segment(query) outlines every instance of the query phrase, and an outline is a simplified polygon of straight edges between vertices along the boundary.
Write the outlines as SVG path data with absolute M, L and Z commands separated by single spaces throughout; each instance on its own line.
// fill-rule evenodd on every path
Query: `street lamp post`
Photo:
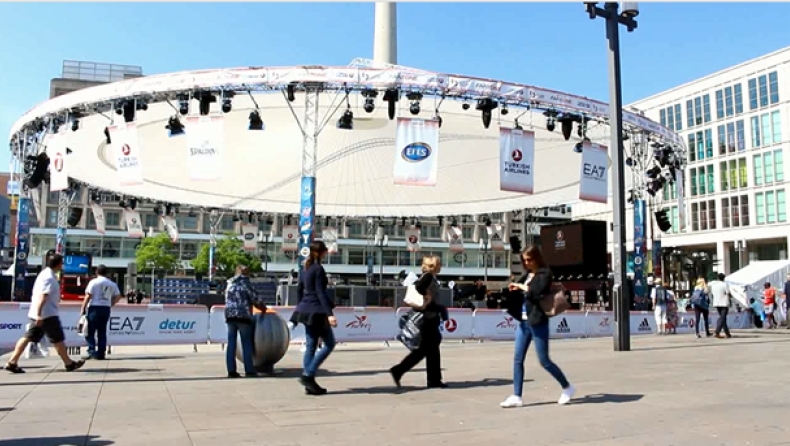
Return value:
M 489 253 L 490 249 L 489 240 L 488 234 L 480 239 L 480 249 L 484 254 L 484 281 L 487 285 L 488 277 Z
M 383 284 L 383 275 L 384 265 L 383 252 L 384 248 L 388 246 L 388 236 L 384 233 L 384 229 L 381 225 L 377 229 L 374 241 L 374 245 L 379 248 L 379 264 L 379 280 L 378 285 L 380 288 Z
M 612 186 L 613 202 L 613 252 L 612 267 L 614 275 L 614 310 L 615 326 L 614 351 L 630 351 L 630 295 L 626 279 L 626 232 L 624 152 L 622 137 L 622 103 L 619 34 L 619 25 L 625 25 L 629 33 L 638 27 L 634 19 L 638 14 L 638 4 L 634 2 L 623 2 L 623 10 L 620 14 L 618 2 L 606 2 L 603 8 L 598 7 L 596 2 L 585 2 L 586 9 L 591 19 L 602 16 L 606 21 L 606 31 L 608 43 L 609 85 L 610 91 L 610 110 L 609 123 L 611 140 L 610 149 L 612 160 L 612 175 L 614 179 Z
M 264 256 L 264 275 L 268 277 L 268 263 L 269 259 L 268 252 L 269 243 L 273 241 L 272 231 L 271 230 L 267 231 L 260 231 L 258 237 L 259 245 L 262 244 L 264 251 L 263 258 Z

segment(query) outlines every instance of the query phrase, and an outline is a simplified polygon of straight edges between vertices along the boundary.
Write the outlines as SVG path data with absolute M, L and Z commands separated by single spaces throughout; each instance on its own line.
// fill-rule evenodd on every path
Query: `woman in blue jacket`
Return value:
M 294 324 L 302 323 L 305 327 L 306 342 L 303 360 L 303 372 L 299 382 L 305 387 L 305 392 L 310 395 L 322 395 L 327 393 L 326 389 L 319 386 L 315 379 L 316 371 L 328 357 L 334 348 L 336 343 L 332 328 L 337 326 L 337 321 L 333 313 L 334 304 L 327 293 L 328 282 L 326 273 L 321 263 L 328 251 L 324 241 L 313 241 L 310 246 L 310 252 L 299 278 L 297 290 L 298 302 L 291 319 Z M 319 344 L 319 340 L 324 342 L 320 350 L 316 351 Z

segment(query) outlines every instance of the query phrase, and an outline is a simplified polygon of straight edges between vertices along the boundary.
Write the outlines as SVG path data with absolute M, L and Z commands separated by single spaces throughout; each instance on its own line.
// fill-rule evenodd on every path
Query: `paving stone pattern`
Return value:
M 404 377 L 404 389 L 396 392 L 387 370 L 407 352 L 402 346 L 374 344 L 341 346 L 329 359 L 318 381 L 330 389 L 330 394 L 319 398 L 306 396 L 297 383 L 301 354 L 294 348 L 280 364 L 283 375 L 273 378 L 225 380 L 224 357 L 218 346 L 203 346 L 194 354 L 190 346 L 118 348 L 109 361 L 89 363 L 83 370 L 67 374 L 53 358 L 26 361 L 27 375 L 0 374 L 0 446 L 119 445 L 209 446 L 214 445 L 317 446 L 330 445 L 411 446 L 523 444 L 533 446 L 547 445 L 664 446 L 752 445 L 761 446 L 790 445 L 790 374 L 790 337 L 751 331 L 729 340 L 697 339 L 689 335 L 634 337 L 632 353 L 613 353 L 611 339 L 552 341 L 552 355 L 578 389 L 577 399 L 567 407 L 555 404 L 561 389 L 538 365 L 534 353 L 528 354 L 524 400 L 527 407 L 504 410 L 497 405 L 512 392 L 512 343 L 447 343 L 442 347 L 445 378 L 452 388 L 426 390 L 423 368 Z

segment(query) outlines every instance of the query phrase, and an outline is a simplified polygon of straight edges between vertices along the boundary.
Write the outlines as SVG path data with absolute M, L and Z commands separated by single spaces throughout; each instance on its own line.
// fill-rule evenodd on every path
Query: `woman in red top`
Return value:
M 772 288 L 770 283 L 766 282 L 764 285 L 764 310 L 765 312 L 767 325 L 766 328 L 772 329 L 776 328 L 778 324 L 775 321 L 774 317 L 774 313 L 776 309 L 776 290 Z

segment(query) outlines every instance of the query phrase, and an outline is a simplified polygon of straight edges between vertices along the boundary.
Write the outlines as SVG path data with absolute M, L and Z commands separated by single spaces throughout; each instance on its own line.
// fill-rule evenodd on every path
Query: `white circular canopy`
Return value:
M 329 89 L 319 95 L 319 115 L 328 123 L 318 137 L 316 214 L 324 216 L 425 216 L 479 214 L 578 202 L 581 155 L 572 151 L 579 138 L 574 134 L 570 141 L 565 141 L 558 126 L 555 132 L 546 131 L 545 104 L 527 111 L 514 108 L 528 103 L 513 102 L 507 117 L 496 110 L 490 128 L 485 130 L 475 106 L 463 111 L 460 101 L 443 100 L 439 109 L 443 124 L 440 130 L 437 185 L 430 187 L 401 186 L 393 184 L 393 166 L 395 158 L 395 121 L 390 120 L 380 94 L 373 114 L 362 110 L 363 99 L 356 91 L 349 95 L 354 116 L 354 130 L 337 129 L 334 124 L 345 109 L 342 93 Z M 231 112 L 225 114 L 224 137 L 225 159 L 220 182 L 195 182 L 188 177 L 185 137 L 169 138 L 164 126 L 175 112 L 167 102 L 150 102 L 147 110 L 136 113 L 144 185 L 120 186 L 115 168 L 115 162 L 103 132 L 110 119 L 123 120 L 115 114 L 90 114 L 80 119 L 80 129 L 67 135 L 69 177 L 100 189 L 125 195 L 185 205 L 270 213 L 295 213 L 299 210 L 303 136 L 295 117 L 304 118 L 304 96 L 301 92 L 290 106 L 279 91 L 253 94 L 266 127 L 265 131 L 248 131 L 248 117 L 254 106 L 249 94 L 236 94 Z M 499 191 L 499 125 L 510 127 L 517 116 L 521 126 L 536 130 L 534 195 Z M 91 88 L 57 98 L 30 111 L 13 129 L 18 132 L 28 123 L 50 113 L 85 104 L 109 103 L 123 96 L 132 97 L 147 89 L 149 93 L 194 89 L 182 81 L 192 73 L 167 74 L 169 85 L 155 90 L 143 86 L 120 88 L 124 84 L 156 81 L 156 76 Z M 674 144 L 681 142 L 675 134 L 641 117 L 639 126 Z M 439 101 L 428 94 L 443 94 L 434 87 L 423 97 L 420 117 L 431 118 Z M 588 137 L 607 146 L 608 125 L 591 122 Z M 398 116 L 410 116 L 405 95 L 398 104 Z M 455 92 L 455 96 L 472 99 L 483 96 L 477 91 Z M 602 120 L 609 108 L 602 103 L 599 111 L 586 115 Z M 283 87 L 293 80 L 281 75 L 277 85 Z M 535 87 L 520 87 L 532 89 L 520 97 L 536 97 Z M 566 103 L 563 108 L 575 111 L 586 108 Z M 215 85 L 200 87 L 210 88 L 228 84 L 218 79 Z M 211 111 L 219 111 L 220 103 L 214 103 Z M 496 88 L 502 95 L 505 87 L 501 83 Z M 198 111 L 194 100 L 190 112 Z M 386 88 L 373 82 L 371 88 Z

